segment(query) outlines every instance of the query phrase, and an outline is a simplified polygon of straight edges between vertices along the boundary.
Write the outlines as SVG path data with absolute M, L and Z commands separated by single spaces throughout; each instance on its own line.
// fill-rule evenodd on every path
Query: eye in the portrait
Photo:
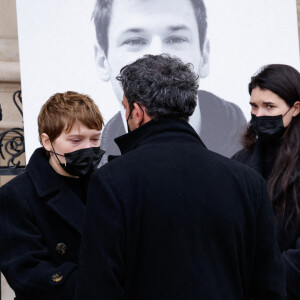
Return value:
M 167 38 L 166 41 L 167 44 L 181 44 L 189 41 L 186 37 L 180 36 L 171 36 Z
M 147 40 L 143 38 L 139 38 L 140 37 L 136 38 L 133 38 L 125 40 L 121 45 L 135 46 L 142 46 L 147 44 Z

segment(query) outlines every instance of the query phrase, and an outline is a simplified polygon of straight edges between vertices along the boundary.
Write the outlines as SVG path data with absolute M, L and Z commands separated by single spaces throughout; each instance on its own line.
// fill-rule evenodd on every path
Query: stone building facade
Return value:
M 18 44 L 17 22 L 16 13 L 16 5 L 15 1 L 9 0 L 0 0 L 0 102 L 2 113 L 2 120 L 0 120 L 0 133 L 11 128 L 22 127 L 22 117 L 13 101 L 13 97 L 14 92 L 21 89 L 20 76 L 19 51 Z M 14 300 L 14 294 L 5 281 L 5 280 L 1 274 L 1 300 Z M 12 178 L 12 176 L 0 176 L 0 187 Z M 0 166 L 4 166 L 7 165 L 7 154 L 4 159 L 0 156 Z M 12 133 L 5 136 L 4 143 L 12 138 Z M 24 165 L 25 162 L 25 155 L 22 155 L 21 160 Z
M 22 128 L 22 116 L 13 101 L 13 93 L 21 89 L 20 78 L 20 71 L 19 56 L 16 11 L 16 5 L 15 1 L 7 0 L 1 0 L 0 3 L 0 101 L 2 118 L 0 118 L 0 133 L 12 128 Z M 6 152 L 4 148 L 7 141 L 11 140 L 14 135 L 11 131 L 4 138 L 2 149 L 1 149 L 4 156 L 0 158 L 0 166 L 3 167 L 8 163 L 7 161 L 10 156 Z M 0 176 L 0 186 L 7 182 L 12 176 Z M 22 155 L 20 163 L 25 164 L 25 155 Z

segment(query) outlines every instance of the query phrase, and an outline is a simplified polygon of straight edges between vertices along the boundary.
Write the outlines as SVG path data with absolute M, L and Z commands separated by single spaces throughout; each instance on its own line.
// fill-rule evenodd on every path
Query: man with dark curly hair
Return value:
M 199 75 L 199 81 L 209 76 L 210 56 L 210 45 L 207 36 L 207 15 L 204 0 L 97 0 L 93 16 L 96 34 L 95 56 L 100 78 L 104 81 L 110 81 L 118 101 L 122 102 L 122 89 L 116 78 L 122 67 L 147 54 L 153 55 L 166 53 L 179 58 L 186 63 L 192 63 L 195 73 Z M 235 104 L 222 99 L 213 94 L 203 90 L 199 90 L 195 109 L 189 120 L 190 124 L 200 136 L 207 148 L 220 154 L 230 157 L 242 148 L 240 138 L 246 128 L 246 120 L 240 108 Z M 120 153 L 114 139 L 119 136 L 125 134 L 127 130 L 126 126 L 125 111 L 121 109 L 108 121 L 101 135 L 101 147 L 109 154 L 116 155 Z
M 121 82 L 124 93 L 123 100 L 129 132 L 115 140 L 122 154 L 95 172 L 90 181 L 86 217 L 81 247 L 77 299 L 172 300 L 217 299 L 231 300 L 256 299 L 284 299 L 284 279 L 280 256 L 275 238 L 272 211 L 265 183 L 257 173 L 238 163 L 206 149 L 198 135 L 188 122 L 196 106 L 198 86 L 198 77 L 192 70 L 191 66 L 167 55 L 149 55 L 123 68 L 117 78 Z

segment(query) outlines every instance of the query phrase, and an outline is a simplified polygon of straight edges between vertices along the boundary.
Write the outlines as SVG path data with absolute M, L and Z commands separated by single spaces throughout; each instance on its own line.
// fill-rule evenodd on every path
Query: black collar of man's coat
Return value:
M 204 144 L 198 135 L 192 127 L 185 121 L 169 118 L 164 118 L 166 119 L 152 120 L 136 129 L 130 132 L 115 139 L 116 143 L 120 149 L 121 153 L 124 154 L 131 150 L 136 148 L 149 137 L 153 137 L 153 135 L 162 134 L 170 135 L 170 133 L 179 134 L 179 135 L 184 134 L 185 136 L 189 136 L 201 144 L 206 148 Z
M 61 177 L 61 175 L 57 174 L 51 166 L 43 148 L 37 148 L 33 154 L 26 168 L 26 171 L 30 178 L 35 188 L 38 197 L 47 201 L 47 205 L 56 213 L 76 229 L 80 233 L 82 232 L 85 209 L 84 205 L 77 195 L 73 192 Z

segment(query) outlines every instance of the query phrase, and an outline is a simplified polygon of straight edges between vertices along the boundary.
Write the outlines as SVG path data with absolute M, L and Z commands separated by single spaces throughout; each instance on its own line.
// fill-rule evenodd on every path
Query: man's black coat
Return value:
M 60 300 L 73 299 L 76 285 L 78 266 L 78 261 L 81 233 L 84 220 L 85 206 L 78 197 L 50 165 L 43 149 L 39 148 L 34 152 L 24 173 L 18 176 L 2 187 L 0 193 L 0 269 L 4 274 L 8 282 L 15 292 L 17 300 Z
M 142 300 L 195 299 L 238 300 L 249 299 L 251 295 L 256 299 L 284 299 L 284 279 L 280 255 L 275 238 L 272 210 L 263 179 L 255 172 L 249 168 L 205 149 L 199 137 L 189 124 L 183 121 L 167 119 L 149 122 L 130 133 L 116 140 L 123 154 L 95 172 L 91 179 L 89 186 L 86 222 L 83 234 L 77 295 L 77 299 L 119 299 Z

